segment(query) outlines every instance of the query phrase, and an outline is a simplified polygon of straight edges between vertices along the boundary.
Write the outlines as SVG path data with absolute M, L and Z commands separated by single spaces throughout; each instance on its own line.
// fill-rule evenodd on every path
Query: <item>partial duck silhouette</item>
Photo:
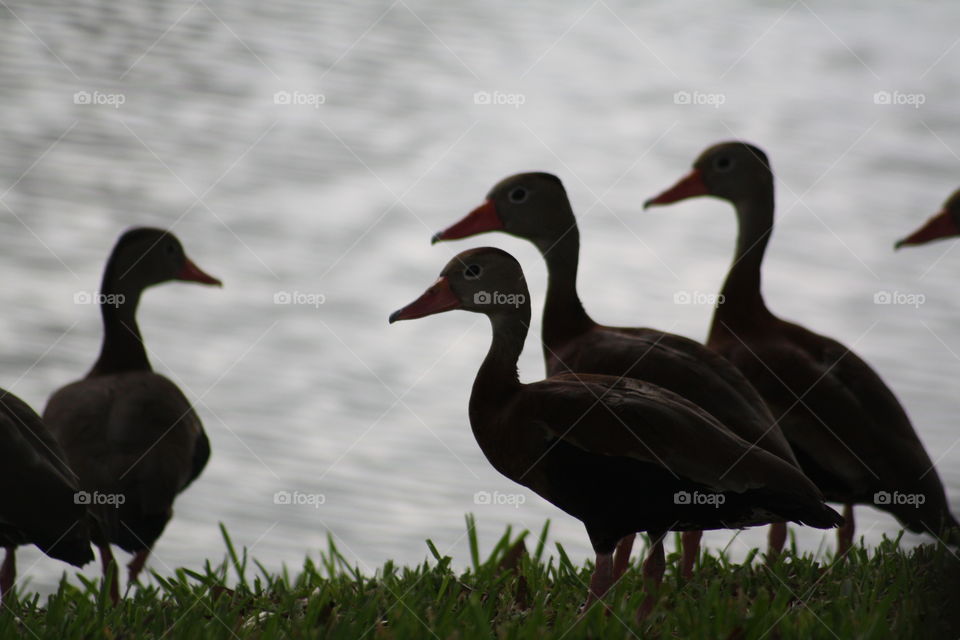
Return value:
M 35 412 L 22 400 L 8 391 L 0 389 L 0 493 L 0 545 L 7 551 L 0 572 L 0 597 L 6 598 L 13 590 L 16 580 L 16 546 L 34 544 L 49 556 L 81 568 L 94 558 L 89 541 L 96 525 L 89 519 L 84 497 L 80 492 L 76 476 L 66 463 L 66 455 Z
M 129 581 L 134 583 L 155 543 L 170 520 L 175 497 L 190 485 L 206 465 L 210 452 L 208 439 L 190 402 L 173 382 L 152 370 L 135 317 L 141 294 L 147 287 L 175 280 L 220 286 L 220 281 L 204 273 L 187 257 L 179 240 L 171 232 L 152 228 L 135 228 L 122 234 L 108 259 L 102 282 L 100 307 L 105 331 L 99 357 L 86 377 L 53 393 L 42 417 L 62 446 L 83 490 L 102 496 L 102 504 L 91 505 L 105 528 L 109 542 L 134 555 L 129 565 Z M 105 575 L 111 571 L 115 590 L 119 588 L 109 543 L 100 547 Z
M 960 188 L 946 200 L 939 212 L 938 212 L 924 223 L 921 227 L 908 236 L 895 243 L 896 249 L 906 246 L 922 245 L 935 240 L 953 237 L 960 235 Z
M 542 322 L 542 343 L 548 376 L 563 373 L 589 373 L 636 378 L 668 389 L 699 405 L 744 439 L 771 452 L 799 468 L 790 447 L 759 394 L 736 367 L 704 345 L 689 338 L 650 328 L 611 327 L 596 323 L 587 313 L 578 296 L 579 230 L 569 199 L 560 179 L 551 174 L 535 172 L 512 175 L 493 186 L 482 203 L 466 217 L 433 237 L 433 242 L 463 238 L 484 232 L 499 231 L 527 240 L 536 246 L 547 264 L 548 284 Z M 681 572 L 689 578 L 698 554 L 701 532 L 692 531 L 683 533 Z M 786 538 L 786 523 L 777 523 L 771 526 L 768 548 L 770 557 L 777 556 Z M 615 572 L 619 575 L 626 569 L 634 536 L 627 536 L 616 553 Z
M 950 512 L 943 486 L 932 462 L 895 395 L 872 368 L 841 343 L 774 316 L 766 306 L 761 291 L 761 265 L 774 222 L 774 179 L 766 153 L 745 142 L 726 142 L 708 148 L 694 161 L 693 170 L 673 187 L 646 202 L 644 206 L 663 205 L 691 197 L 710 195 L 729 201 L 735 209 L 740 229 L 734 259 L 722 288 L 724 303 L 716 309 L 707 344 L 739 367 L 765 399 L 807 475 L 816 483 L 828 500 L 843 503 L 845 524 L 838 533 L 838 554 L 845 554 L 854 538 L 853 504 L 867 504 L 893 514 L 904 527 L 914 532 L 928 532 L 945 541 L 960 542 L 958 524 Z M 899 497 L 922 495 L 922 500 Z
M 587 604 L 603 597 L 614 581 L 613 554 L 620 539 L 644 530 L 657 542 L 667 531 L 743 527 L 788 519 L 821 528 L 837 526 L 843 519 L 823 503 L 819 490 L 792 464 L 745 440 L 701 408 L 670 390 L 630 378 L 588 374 L 560 374 L 529 385 L 519 382 L 517 364 L 527 334 L 530 317 L 529 293 L 519 263 L 507 253 L 490 247 L 465 251 L 447 263 L 436 282 L 418 299 L 390 315 L 390 323 L 461 308 L 487 315 L 494 331 L 491 346 L 475 378 L 469 404 L 469 420 L 478 445 L 495 469 L 583 522 L 597 556 Z M 644 566 L 644 575 L 654 584 L 661 582 L 664 570 L 662 555 L 652 554 Z

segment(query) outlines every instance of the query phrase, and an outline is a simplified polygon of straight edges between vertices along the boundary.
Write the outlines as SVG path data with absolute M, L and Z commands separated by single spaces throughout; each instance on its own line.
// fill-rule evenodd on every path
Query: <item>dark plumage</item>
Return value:
M 15 550 L 18 545 L 34 544 L 48 555 L 79 567 L 93 559 L 90 542 L 92 524 L 89 520 L 86 507 L 78 497 L 78 485 L 75 476 L 65 462 L 66 457 L 60 446 L 48 431 L 37 414 L 23 401 L 8 391 L 0 389 L 0 491 L 0 546 L 6 547 L 6 556 L 0 574 L 0 595 L 7 594 L 14 584 L 16 575 Z
M 493 327 L 493 341 L 474 383 L 468 410 L 474 435 L 487 458 L 497 470 L 584 522 L 597 556 L 597 570 L 591 585 L 591 598 L 601 597 L 613 580 L 612 555 L 619 539 L 638 531 L 648 531 L 657 540 L 668 530 L 728 528 L 791 520 L 825 528 L 840 524 L 841 517 L 823 504 L 818 490 L 797 468 L 772 453 L 750 444 L 694 403 L 666 389 L 633 379 L 599 375 L 563 374 L 530 384 L 519 383 L 516 366 L 527 333 L 530 311 L 529 296 L 520 266 L 510 255 L 493 248 L 465 251 L 448 263 L 437 282 L 416 301 L 391 315 L 391 321 L 417 318 L 458 307 L 488 315 Z M 677 492 L 714 496 L 714 503 L 683 503 Z M 485 303 L 479 293 L 497 291 L 502 302 Z M 663 565 L 651 567 L 646 573 L 659 582 Z
M 172 381 L 152 371 L 135 318 L 137 305 L 144 288 L 175 279 L 220 285 L 219 281 L 202 272 L 187 258 L 179 241 L 170 233 L 159 229 L 139 228 L 123 233 L 110 255 L 102 282 L 104 337 L 100 356 L 85 378 L 61 388 L 50 397 L 43 418 L 63 448 L 83 490 L 123 498 L 92 506 L 105 528 L 109 541 L 135 554 L 129 566 L 131 581 L 135 580 L 153 546 L 171 517 L 174 499 L 202 472 L 210 453 L 209 441 L 189 401 Z M 109 544 L 100 546 L 106 573 L 111 557 Z
M 715 313 L 707 344 L 735 364 L 763 395 L 803 468 L 829 500 L 845 503 L 846 526 L 840 531 L 838 552 L 844 552 L 853 541 L 853 504 L 870 504 L 894 515 L 905 528 L 960 542 L 958 523 L 950 513 L 944 490 L 933 464 L 894 394 L 870 366 L 840 343 L 774 316 L 767 308 L 761 293 L 761 263 L 773 226 L 774 202 L 773 176 L 766 156 L 754 146 L 735 141 L 710 147 L 695 161 L 693 171 L 670 189 L 646 204 L 666 204 L 697 195 L 712 195 L 733 203 L 740 223 L 736 254 L 722 290 L 725 300 Z M 922 500 L 901 498 L 908 495 L 923 495 Z
M 604 326 L 594 321 L 583 308 L 577 290 L 579 251 L 579 230 L 568 198 L 560 179 L 548 173 L 524 173 L 505 178 L 490 190 L 484 203 L 461 221 L 434 236 L 434 241 L 454 239 L 496 229 L 527 240 L 538 248 L 546 261 L 549 277 L 542 324 L 542 342 L 548 376 L 568 372 L 624 376 L 645 381 L 677 393 L 706 410 L 741 437 L 798 466 L 790 447 L 757 391 L 730 362 L 702 344 L 682 336 L 649 328 L 628 328 Z M 683 573 L 690 575 L 699 544 L 699 534 L 684 535 Z M 785 538 L 785 527 L 778 525 L 771 530 L 770 551 L 778 553 Z M 617 573 L 624 569 L 627 558 L 618 556 Z M 626 540 L 624 549 L 628 556 L 630 540 Z

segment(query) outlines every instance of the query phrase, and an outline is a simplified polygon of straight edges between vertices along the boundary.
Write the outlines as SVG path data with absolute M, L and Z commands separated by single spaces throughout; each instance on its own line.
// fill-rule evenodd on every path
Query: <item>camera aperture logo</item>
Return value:
M 475 505 L 508 505 L 518 509 L 524 504 L 527 497 L 523 494 L 502 493 L 498 491 L 489 492 L 487 491 L 479 491 L 474 494 L 473 499 Z
M 273 303 L 280 305 L 301 305 L 312 306 L 316 308 L 325 303 L 325 295 L 317 292 L 283 291 L 276 291 L 273 296 Z
M 318 110 L 326 101 L 325 94 L 296 91 L 279 91 L 274 94 L 273 99 L 274 105 L 291 106 L 307 106 Z
M 687 491 L 679 491 L 674 493 L 674 504 L 678 505 L 697 506 L 711 506 L 718 508 L 726 502 L 726 496 L 721 493 L 705 493 L 698 491 L 689 492 Z
M 895 305 L 912 306 L 917 309 L 924 304 L 926 299 L 924 294 L 907 292 L 882 290 L 874 293 L 873 298 L 874 304 L 881 305 Z
M 308 493 L 297 491 L 288 491 L 282 490 L 274 493 L 273 498 L 273 502 L 278 505 L 311 506 L 317 509 L 325 503 L 325 495 L 318 493 Z
M 673 294 L 673 300 L 674 304 L 694 305 L 707 305 L 716 307 L 723 304 L 725 300 L 725 296 L 721 293 L 706 293 L 698 291 L 678 291 Z
M 902 493 L 898 491 L 889 492 L 887 491 L 879 491 L 874 494 L 873 503 L 879 506 L 886 505 L 909 505 L 918 508 L 925 503 L 926 499 L 925 495 L 921 493 Z
M 104 305 L 118 307 L 124 304 L 125 300 L 124 294 L 113 294 L 93 293 L 86 291 L 76 291 L 73 296 L 74 304 L 91 304 Z
M 726 102 L 726 96 L 722 93 L 711 93 L 695 91 L 678 91 L 673 96 L 673 104 L 680 105 L 709 106 L 718 109 Z
M 479 291 L 474 294 L 474 304 L 481 305 L 510 305 L 516 308 L 522 305 L 526 302 L 526 297 L 524 294 L 508 293 L 504 293 L 496 291 L 491 292 L 485 291 Z
M 926 102 L 926 95 L 922 93 L 907 93 L 896 90 L 891 91 L 881 90 L 873 94 L 873 102 L 877 105 L 906 106 L 918 109 Z
M 80 105 L 109 106 L 118 109 L 126 102 L 126 96 L 121 93 L 105 93 L 98 91 L 93 92 L 82 90 L 73 94 L 73 104 Z
M 496 90 L 492 91 L 478 91 L 473 94 L 473 98 L 474 104 L 479 105 L 511 106 L 518 110 L 526 101 L 526 96 L 521 93 L 509 93 Z
M 97 506 L 102 505 L 111 506 L 118 508 L 125 503 L 126 498 L 124 494 L 104 493 L 97 491 L 90 492 L 84 491 L 77 491 L 74 495 L 74 503 L 80 505 L 86 505 Z

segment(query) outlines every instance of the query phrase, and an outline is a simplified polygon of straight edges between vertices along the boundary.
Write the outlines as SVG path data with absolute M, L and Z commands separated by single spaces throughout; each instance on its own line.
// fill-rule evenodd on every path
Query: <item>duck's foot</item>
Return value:
M 693 570 L 699 555 L 699 549 L 702 536 L 702 531 L 687 531 L 682 533 L 681 537 L 682 543 L 681 574 L 686 580 L 692 578 L 693 574 Z
M 145 549 L 136 552 L 128 565 L 128 581 L 131 583 L 136 582 L 139 574 L 144 567 L 151 551 L 150 549 Z
M 837 554 L 838 558 L 846 556 L 852 547 L 855 531 L 854 507 L 849 503 L 844 505 L 844 510 L 843 514 L 844 520 L 844 524 L 839 527 L 837 531 Z
M 785 522 L 776 522 L 771 524 L 768 534 L 768 549 L 766 557 L 767 564 L 771 564 L 778 559 L 784 547 L 787 535 L 787 526 Z
M 6 554 L 0 570 L 0 599 L 6 600 L 9 594 L 11 594 L 16 580 L 16 563 L 15 559 L 16 547 L 9 546 L 5 548 Z

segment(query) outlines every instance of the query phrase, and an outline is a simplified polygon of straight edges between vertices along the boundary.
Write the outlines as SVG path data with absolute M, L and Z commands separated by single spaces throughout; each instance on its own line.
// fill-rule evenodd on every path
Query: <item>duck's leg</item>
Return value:
M 4 548 L 6 553 L 0 572 L 0 598 L 5 599 L 12 590 L 14 586 L 16 578 L 16 562 L 15 560 L 16 546 L 8 546 Z
M 636 537 L 635 532 L 621 539 L 618 543 L 615 551 L 613 565 L 613 575 L 615 581 L 619 581 L 629 567 L 631 551 Z
M 692 578 L 693 573 L 693 569 L 699 554 L 700 543 L 702 536 L 702 531 L 686 531 L 681 534 L 682 546 L 681 575 L 686 579 Z
M 610 588 L 614 582 L 613 565 L 613 552 L 608 553 L 597 553 L 595 570 L 591 578 L 587 599 L 584 607 L 584 611 L 588 610 L 592 604 L 603 597 Z
M 845 522 L 837 531 L 838 540 L 837 555 L 839 557 L 845 556 L 849 551 L 853 542 L 855 530 L 855 522 L 854 517 L 853 504 L 848 503 L 844 505 L 843 517 Z
M 649 531 L 651 546 L 644 562 L 642 572 L 647 593 L 637 612 L 637 620 L 643 620 L 652 611 L 657 599 L 657 593 L 665 572 L 665 556 L 663 546 L 663 539 L 666 532 L 659 532 Z
M 785 522 L 775 522 L 770 525 L 768 536 L 768 543 L 767 562 L 770 563 L 776 560 L 782 551 L 787 537 L 787 526 Z
M 131 583 L 136 581 L 139 574 L 145 565 L 151 551 L 150 547 L 136 552 L 128 565 L 128 581 Z
M 104 579 L 110 581 L 110 597 L 114 605 L 118 604 L 120 600 L 119 587 L 119 577 L 117 569 L 117 565 L 110 548 L 109 543 L 98 547 L 101 558 L 101 562 Z

